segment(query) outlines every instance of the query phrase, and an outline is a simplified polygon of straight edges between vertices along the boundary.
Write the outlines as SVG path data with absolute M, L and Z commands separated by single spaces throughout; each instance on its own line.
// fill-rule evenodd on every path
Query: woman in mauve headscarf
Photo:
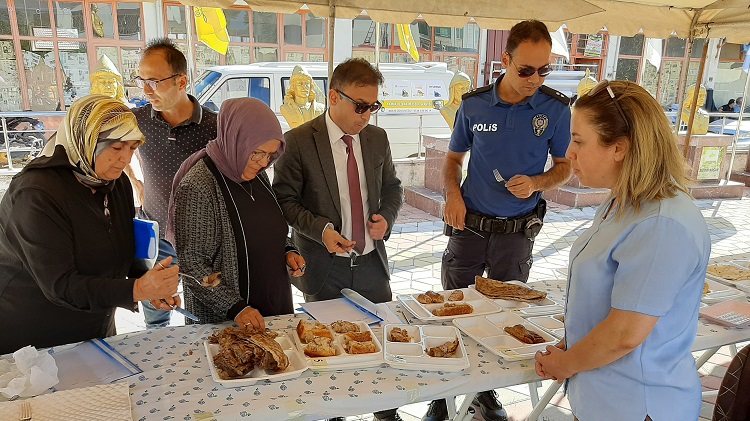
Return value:
M 273 193 L 269 179 L 264 170 L 283 153 L 285 142 L 277 116 L 263 102 L 252 98 L 240 98 L 223 101 L 217 123 L 218 137 L 184 162 L 174 179 L 171 208 L 167 236 L 175 245 L 183 272 L 200 279 L 213 273 L 221 272 L 219 285 L 213 289 L 190 282 L 184 283 L 186 308 L 201 319 L 201 323 L 219 323 L 231 319 L 244 328 L 266 328 L 262 317 L 294 313 L 289 275 L 301 277 L 305 262 L 288 237 L 288 227 Z
M 41 156 L 29 163 L 12 181 L 0 205 L 0 331 L 5 332 L 0 345 L 0 354 L 10 353 L 29 344 L 39 348 L 81 341 L 115 334 L 115 307 L 136 311 L 139 300 L 150 300 L 158 308 L 168 309 L 159 299 L 164 298 L 171 304 L 180 304 L 179 298 L 172 298 L 178 287 L 178 267 L 164 269 L 160 266 L 143 274 L 132 268 L 135 257 L 133 196 L 131 186 L 123 170 L 144 138 L 137 126 L 134 114 L 121 102 L 100 94 L 79 99 L 68 110 L 57 133 L 50 139 Z M 161 263 L 168 267 L 171 258 Z

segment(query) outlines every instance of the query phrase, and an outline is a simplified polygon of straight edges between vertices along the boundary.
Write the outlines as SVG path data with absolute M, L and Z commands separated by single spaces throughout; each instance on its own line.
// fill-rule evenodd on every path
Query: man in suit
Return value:
M 388 237 L 402 203 L 403 189 L 396 175 L 387 136 L 384 130 L 368 124 L 371 115 L 382 107 L 378 99 L 379 87 L 384 81 L 382 74 L 365 59 L 349 59 L 337 66 L 330 80 L 329 109 L 322 115 L 286 133 L 286 152 L 275 164 L 273 188 L 286 219 L 293 229 L 292 237 L 307 262 L 305 275 L 292 281 L 303 293 L 306 301 L 319 301 L 341 297 L 341 288 L 351 288 L 376 303 L 392 300 L 389 269 L 384 242 Z M 394 409 L 374 414 L 376 420 L 400 420 Z

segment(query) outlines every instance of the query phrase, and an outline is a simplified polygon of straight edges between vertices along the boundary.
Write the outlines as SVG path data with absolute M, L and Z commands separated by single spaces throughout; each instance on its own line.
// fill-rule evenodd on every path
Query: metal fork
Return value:
M 750 322 L 750 317 L 744 315 L 736 312 L 728 312 L 723 314 L 716 316 L 716 318 L 734 325 L 742 325 Z
M 21 402 L 21 410 L 19 418 L 20 421 L 30 421 L 32 418 L 32 410 L 30 402 L 26 401 L 22 401 L 24 402 Z

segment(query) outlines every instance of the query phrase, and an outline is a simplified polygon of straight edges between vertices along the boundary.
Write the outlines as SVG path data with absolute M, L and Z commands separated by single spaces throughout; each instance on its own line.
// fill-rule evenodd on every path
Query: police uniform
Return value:
M 452 152 L 463 153 L 471 150 L 467 175 L 461 187 L 461 193 L 467 208 L 466 229 L 462 231 L 453 230 L 443 257 L 442 268 L 442 282 L 445 289 L 463 288 L 473 283 L 475 275 L 482 275 L 487 268 L 489 277 L 502 280 L 527 280 L 532 261 L 533 238 L 541 227 L 546 205 L 538 191 L 526 199 L 518 199 L 505 187 L 505 181 L 517 174 L 531 176 L 543 174 L 549 153 L 554 158 L 564 158 L 570 139 L 570 99 L 554 89 L 543 86 L 525 100 L 516 104 L 510 104 L 502 100 L 497 92 L 502 77 L 493 84 L 465 94 L 457 115 L 449 147 Z

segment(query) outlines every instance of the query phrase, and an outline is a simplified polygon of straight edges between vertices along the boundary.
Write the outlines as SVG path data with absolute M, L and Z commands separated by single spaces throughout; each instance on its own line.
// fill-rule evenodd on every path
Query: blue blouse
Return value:
M 583 421 L 597 420 L 622 421 L 644 420 L 647 415 L 658 421 L 698 420 L 701 403 L 701 385 L 690 349 L 696 336 L 699 308 L 711 246 L 710 236 L 703 216 L 687 194 L 679 193 L 676 197 L 644 203 L 637 214 L 630 208 L 619 218 L 615 216 L 616 208 L 603 220 L 611 201 L 600 207 L 590 228 L 576 240 L 571 250 L 565 325 L 567 348 L 572 347 L 608 316 L 612 308 L 640 313 L 660 318 L 653 330 L 643 343 L 627 355 L 605 366 L 571 376 L 568 387 L 569 399 L 574 414 Z

